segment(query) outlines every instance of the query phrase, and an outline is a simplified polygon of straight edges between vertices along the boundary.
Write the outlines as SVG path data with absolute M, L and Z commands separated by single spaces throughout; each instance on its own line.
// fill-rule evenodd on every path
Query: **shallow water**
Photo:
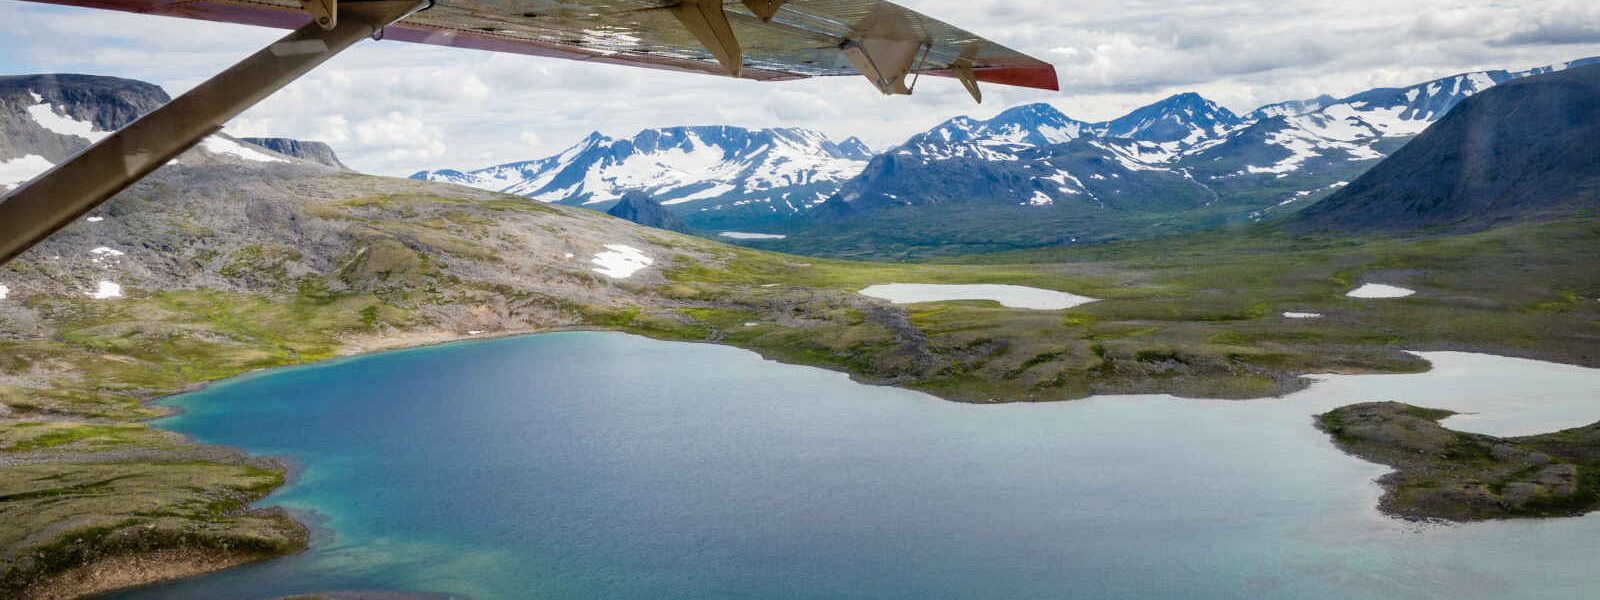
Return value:
M 258 598 L 329 589 L 405 589 L 447 592 L 479 598 L 1142 598 L 1593 598 L 1600 589 L 1600 517 L 1432 527 L 1401 523 L 1375 514 L 1380 467 L 1343 455 L 1310 425 L 1310 415 L 1353 402 L 1389 399 L 1483 412 L 1476 424 L 1496 429 L 1578 425 L 1600 414 L 1600 372 L 1510 359 L 1446 353 L 1424 355 L 1441 367 L 1429 374 L 1326 378 L 1309 390 L 1281 399 L 1231 403 L 1131 395 L 1057 404 L 985 406 L 954 404 L 906 390 L 859 385 L 836 373 L 773 363 L 737 349 L 599 333 L 561 333 L 404 351 L 246 377 L 174 400 L 189 412 L 162 424 L 202 439 L 290 457 L 304 467 L 298 479 L 268 502 L 300 510 L 324 527 L 306 554 L 119 596 L 123 598 Z
M 741 240 L 750 240 L 754 241 L 761 240 L 779 240 L 786 239 L 787 235 L 762 233 L 753 233 L 732 231 L 729 231 L 718 234 L 722 237 Z
M 1024 286 L 1000 284 L 912 284 L 890 283 L 870 286 L 858 292 L 864 295 L 887 300 L 896 304 L 904 304 L 958 300 L 993 300 L 1006 307 L 1042 310 L 1060 310 L 1096 301 L 1095 299 L 1064 292 Z

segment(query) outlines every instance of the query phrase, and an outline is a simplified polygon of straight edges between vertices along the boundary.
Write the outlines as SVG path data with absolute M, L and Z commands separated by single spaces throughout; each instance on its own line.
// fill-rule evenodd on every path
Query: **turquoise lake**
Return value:
M 1311 415 L 1358 401 L 1395 400 L 1478 413 L 1446 421 L 1450 426 L 1492 433 L 1532 433 L 1600 421 L 1600 370 L 1468 354 L 1428 353 L 1437 369 L 1418 375 L 1324 376 L 1310 389 L 1284 398 L 1241 402 L 1126 395 L 1055 404 L 979 406 L 946 402 L 917 392 L 856 384 L 841 374 L 769 362 L 752 353 L 722 346 L 663 342 L 612 333 L 560 333 L 406 350 L 242 377 L 170 401 L 185 412 L 160 424 L 202 440 L 286 458 L 298 468 L 295 480 L 263 504 L 287 506 L 318 529 L 305 554 L 113 596 L 125 599 L 265 598 L 326 590 L 409 590 L 490 599 L 944 599 L 1367 599 L 1446 598 L 1586 599 L 1600 597 L 1600 517 L 1445 526 L 1394 521 L 1375 512 L 1381 467 L 1344 455 L 1311 425 Z

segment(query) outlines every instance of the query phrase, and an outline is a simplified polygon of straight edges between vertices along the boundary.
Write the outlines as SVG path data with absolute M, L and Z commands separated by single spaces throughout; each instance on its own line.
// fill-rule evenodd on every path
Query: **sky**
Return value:
M 645 128 L 680 125 L 813 128 L 840 140 L 856 135 L 880 151 L 954 116 L 988 117 L 1016 104 L 1047 101 L 1074 119 L 1107 120 L 1175 93 L 1195 91 L 1241 114 L 1267 103 L 1415 83 L 1471 70 L 1520 69 L 1600 55 L 1600 2 L 1587 0 L 1350 0 L 1311 3 L 1262 0 L 897 0 L 904 5 L 1055 64 L 1064 90 L 1058 93 L 986 85 L 984 105 L 976 105 L 954 79 L 924 78 L 912 97 L 883 97 L 862 78 L 848 77 L 769 83 L 385 41 L 364 41 L 231 122 L 226 130 L 234 135 L 279 136 L 329 142 L 349 166 L 366 172 L 399 175 L 435 168 L 474 168 L 553 155 L 595 130 L 619 138 Z M 175 96 L 283 35 L 278 30 L 0 0 L 0 74 L 75 72 L 119 76 L 157 83 Z

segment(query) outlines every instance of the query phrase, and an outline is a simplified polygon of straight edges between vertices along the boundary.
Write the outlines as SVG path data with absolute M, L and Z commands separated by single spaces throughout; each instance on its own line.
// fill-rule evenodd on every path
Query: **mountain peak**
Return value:
M 1241 124 L 1242 119 L 1226 108 L 1194 92 L 1186 92 L 1170 96 L 1162 100 L 1137 109 L 1120 118 L 1101 124 L 1106 136 L 1158 143 L 1176 142 L 1193 143 L 1202 139 L 1216 137 Z
M 1031 146 L 1046 146 L 1068 142 L 1088 133 L 1088 124 L 1070 118 L 1048 103 L 1033 103 L 1012 107 L 987 120 L 980 120 L 967 116 L 959 116 L 948 120 L 933 129 L 913 137 L 902 148 L 924 150 L 950 143 L 1009 144 Z
M 645 226 L 687 233 L 688 228 L 680 219 L 654 198 L 641 190 L 628 190 L 623 193 L 618 203 L 607 211 L 608 215 L 624 219 Z
M 1015 106 L 1002 112 L 990 121 L 1009 121 L 1030 118 L 1048 120 L 1072 120 L 1052 104 L 1040 102 Z
M 871 159 L 874 153 L 870 147 L 858 137 L 852 136 L 837 144 L 845 157 L 864 161 Z

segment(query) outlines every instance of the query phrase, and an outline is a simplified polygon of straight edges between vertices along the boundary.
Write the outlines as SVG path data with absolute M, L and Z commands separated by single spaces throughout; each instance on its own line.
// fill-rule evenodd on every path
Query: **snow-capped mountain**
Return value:
M 897 149 L 931 159 L 978 157 L 1011 161 L 1016 153 L 1027 148 L 1061 144 L 1085 137 L 1105 140 L 1147 163 L 1162 162 L 1204 140 L 1216 138 L 1240 126 L 1244 122 L 1231 111 L 1193 92 L 1173 96 L 1110 121 L 1093 123 L 1072 119 L 1048 103 L 1027 104 L 1009 109 L 988 120 L 980 120 L 965 116 L 953 118 L 930 130 L 913 137 Z
M 1295 116 L 1317 111 L 1338 101 L 1338 99 L 1325 94 L 1312 99 L 1294 100 L 1270 104 L 1260 107 L 1244 116 L 1242 121 L 1253 122 L 1279 116 Z
M 859 173 L 873 153 L 856 137 L 836 143 L 823 134 L 805 129 L 750 129 L 722 126 L 651 128 L 627 138 L 611 138 L 597 132 L 557 155 L 531 161 L 512 163 L 472 171 L 440 170 L 415 173 L 411 178 L 455 183 L 520 195 L 541 201 L 604 208 L 632 190 L 646 192 L 696 225 L 748 220 L 734 217 L 743 214 L 751 218 L 798 213 L 831 196 L 842 182 Z
M 1153 169 L 1129 157 L 1126 148 L 1132 144 L 1092 137 L 1083 137 L 1047 147 L 1015 146 L 1007 149 L 1014 153 L 1009 160 L 994 160 L 981 156 L 945 156 L 934 160 L 903 149 L 877 156 L 862 175 L 846 183 L 831 204 L 839 203 L 857 206 L 922 206 L 946 204 L 992 204 L 1039 207 L 1074 204 L 1092 207 L 1135 210 L 1148 207 L 1151 203 L 1189 207 L 1199 206 L 1212 197 L 1208 189 L 1177 170 Z
M 1600 56 L 1521 71 L 1498 70 L 1466 73 L 1401 88 L 1378 88 L 1356 94 L 1323 107 L 1317 111 L 1339 119 L 1357 118 L 1382 132 L 1386 136 L 1406 136 L 1418 134 L 1429 125 L 1441 118 L 1463 100 L 1498 84 L 1534 75 L 1555 72 L 1578 66 L 1600 63 Z
M 1183 150 L 1237 127 L 1240 119 L 1230 111 L 1195 94 L 1180 94 L 1140 109 L 1119 119 L 1094 124 L 1070 118 L 1049 104 L 1041 103 L 1013 107 L 987 120 L 958 116 L 875 158 L 860 175 L 846 184 L 831 202 L 835 214 L 845 205 L 854 205 L 854 213 L 872 206 L 927 205 L 968 202 L 996 205 L 1038 207 L 1075 205 L 1132 210 L 1152 206 L 1194 206 L 1212 198 L 1210 192 L 1183 170 L 1166 165 Z
M 1196 94 L 1178 94 L 1105 123 L 1074 120 L 1047 104 L 1020 105 L 988 120 L 958 117 L 883 153 L 820 210 L 790 227 L 786 249 L 831 252 L 881 252 L 885 245 L 896 246 L 895 253 L 917 253 L 916 247 L 948 248 L 956 238 L 962 248 L 1019 247 L 1077 239 L 1108 239 L 1267 218 L 1301 209 L 1342 188 L 1468 98 L 1499 83 L 1600 61 L 1586 59 L 1528 70 L 1467 73 L 1401 88 L 1377 88 L 1339 99 L 1328 96 L 1266 105 L 1242 117 Z M 987 236 L 956 229 L 982 227 Z M 895 238 L 907 231 L 917 235 L 904 239 Z
M 1044 146 L 1062 143 L 1087 135 L 1099 135 L 1094 125 L 1067 117 L 1050 104 L 1036 103 L 1013 107 L 988 120 L 980 120 L 965 116 L 953 118 L 926 132 L 916 135 L 902 145 L 902 149 L 911 149 L 929 157 L 948 156 L 963 156 L 957 149 L 954 154 L 943 152 L 947 148 L 956 148 L 964 144 L 999 147 L 1012 146 Z
M 1101 124 L 1096 128 L 1106 137 L 1160 143 L 1181 143 L 1186 146 L 1222 135 L 1239 126 L 1243 121 L 1231 111 L 1195 93 L 1183 93 L 1138 109 L 1120 118 Z
M 1498 70 L 1466 73 L 1399 88 L 1377 88 L 1339 99 L 1321 98 L 1269 105 L 1251 113 L 1258 120 L 1175 158 L 1172 164 L 1186 169 L 1217 190 L 1222 197 L 1246 199 L 1240 205 L 1253 221 L 1308 206 L 1367 170 L 1448 113 L 1459 103 L 1500 83 L 1600 62 L 1600 58 L 1590 58 L 1521 71 Z
M 748 130 L 732 127 L 699 127 L 647 130 L 625 140 L 595 134 L 557 156 L 466 172 L 446 170 L 418 173 L 415 178 L 462 183 L 547 201 L 606 208 L 630 188 L 648 192 L 698 230 L 764 230 L 789 234 L 787 241 L 763 246 L 802 251 L 880 252 L 887 234 L 913 234 L 896 253 L 914 254 L 916 246 L 962 237 L 958 247 L 998 249 L 1074 240 L 1110 239 L 1269 218 L 1299 210 L 1342 188 L 1468 98 L 1499 83 L 1600 61 L 1596 58 L 1527 70 L 1466 73 L 1406 87 L 1373 89 L 1342 98 L 1327 96 L 1269 104 L 1241 116 L 1195 93 L 1178 94 L 1104 122 L 1078 121 L 1045 102 L 1014 107 L 987 119 L 964 116 L 950 119 L 875 157 L 854 138 L 838 144 L 815 132 L 794 129 Z M 835 243 L 853 235 L 854 250 Z
M 1336 194 L 1290 217 L 1285 224 L 1301 231 L 1344 231 L 1479 230 L 1521 221 L 1592 212 L 1600 207 L 1600 161 L 1596 151 L 1600 128 L 1600 64 L 1499 84 L 1460 104 L 1445 117 Z

